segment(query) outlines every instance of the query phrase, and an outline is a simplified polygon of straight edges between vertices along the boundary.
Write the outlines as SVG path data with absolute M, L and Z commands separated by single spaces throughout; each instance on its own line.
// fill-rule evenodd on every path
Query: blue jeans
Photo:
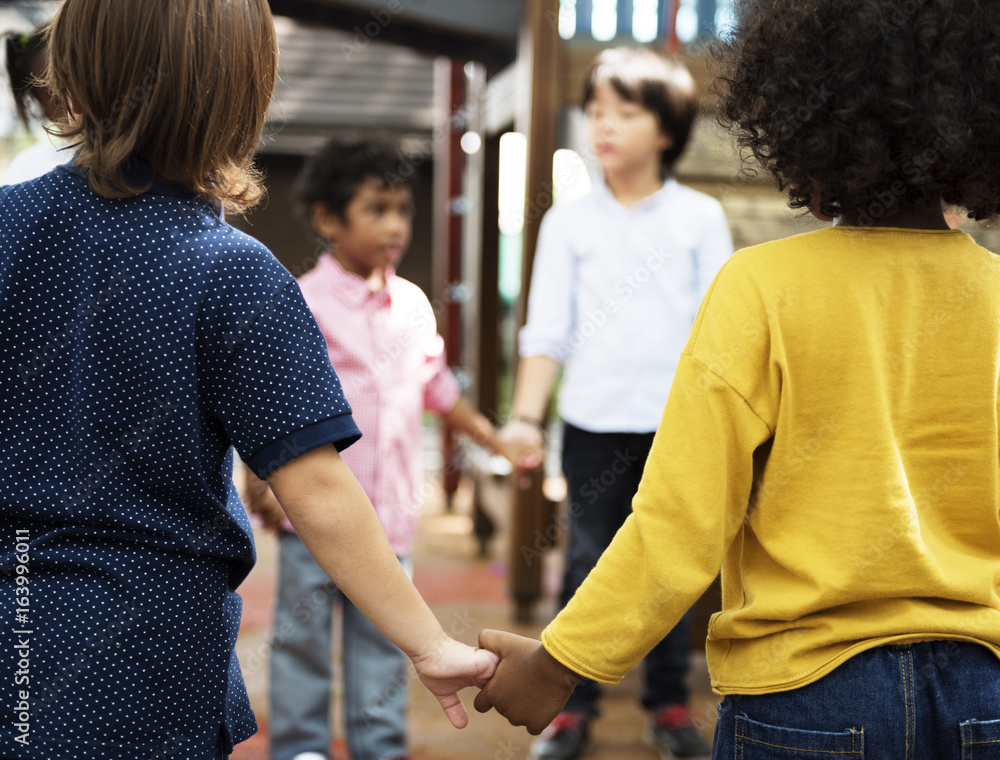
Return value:
M 564 427 L 563 469 L 567 482 L 569 505 L 569 537 L 560 606 L 564 607 L 596 563 L 630 513 L 632 499 L 636 492 L 653 439 L 654 433 L 592 433 L 566 423 Z M 652 710 L 668 705 L 687 703 L 688 693 L 684 680 L 688 670 L 692 615 L 690 610 L 674 628 L 644 659 L 645 683 L 641 700 L 645 709 Z M 592 680 L 582 679 L 574 691 L 564 709 L 593 717 L 599 714 L 595 703 L 600 695 L 600 686 Z
M 1000 758 L 1000 661 L 985 647 L 968 642 L 935 641 L 881 647 L 861 652 L 818 681 L 795 690 L 758 696 L 727 696 L 719 706 L 713 753 L 714 760 L 927 760 L 994 760 Z
M 334 604 L 342 600 L 344 706 L 347 743 L 353 760 L 382 760 L 406 755 L 406 713 L 408 701 L 407 661 L 405 655 L 382 635 L 333 584 L 295 534 L 281 533 L 279 539 L 279 578 L 270 667 L 270 739 L 272 760 L 290 760 L 303 751 L 327 755 L 330 745 L 331 621 Z M 402 560 L 409 574 L 409 560 Z

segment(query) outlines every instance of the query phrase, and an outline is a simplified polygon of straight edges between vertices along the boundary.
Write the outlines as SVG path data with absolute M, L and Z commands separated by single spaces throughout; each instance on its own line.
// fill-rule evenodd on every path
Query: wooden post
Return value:
M 460 366 L 462 354 L 462 305 L 456 290 L 462 279 L 462 260 L 464 152 L 461 147 L 461 140 L 466 127 L 461 115 L 466 113 L 467 86 L 464 62 L 453 60 L 449 63 L 448 96 L 447 165 L 444 170 L 447 176 L 446 233 L 443 297 L 444 307 L 443 330 L 448 364 L 452 367 Z M 451 509 L 460 478 L 458 450 L 454 431 L 446 424 L 442 424 L 443 482 L 447 508 Z
M 527 162 L 526 201 L 523 232 L 522 285 L 519 306 L 519 324 L 524 324 L 536 244 L 542 216 L 552 203 L 552 162 L 555 146 L 557 116 L 562 99 L 558 93 L 561 41 L 558 32 L 559 0 L 525 0 L 519 55 L 523 83 L 517 128 L 527 136 Z M 551 519 L 551 505 L 546 503 L 542 492 L 543 472 L 537 471 L 526 488 L 516 487 L 511 536 L 510 573 L 511 590 L 516 604 L 516 617 L 519 622 L 530 622 L 534 605 L 541 595 L 541 562 L 537 552 L 538 535 L 543 535 Z
M 475 401 L 480 412 L 496 425 L 503 423 L 499 412 L 500 336 L 499 257 L 500 253 L 499 208 L 500 148 L 500 133 L 490 134 L 483 124 L 479 124 L 482 140 L 480 171 L 478 186 L 481 208 L 479 215 L 479 244 L 480 255 L 474 287 L 476 312 L 474 357 L 474 379 Z M 489 541 L 496 531 L 496 526 L 482 504 L 480 497 L 481 484 L 476 482 L 472 506 L 473 528 L 478 544 L 480 557 L 488 556 Z M 481 91 L 478 95 L 479 108 L 484 109 L 483 95 Z
M 499 236 L 498 218 L 499 198 L 499 153 L 500 135 L 483 134 L 483 168 L 481 261 L 476 292 L 478 296 L 479 316 L 477 328 L 478 340 L 478 352 L 475 378 L 477 394 L 476 398 L 479 410 L 495 424 L 502 422 L 499 418 L 498 379 L 500 371 L 500 359 Z

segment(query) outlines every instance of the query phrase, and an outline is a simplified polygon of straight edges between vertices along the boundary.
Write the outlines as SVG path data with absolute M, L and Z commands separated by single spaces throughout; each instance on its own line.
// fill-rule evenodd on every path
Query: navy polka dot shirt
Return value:
M 217 208 L 182 188 L 153 179 L 146 163 L 134 161 L 127 170 L 134 183 L 152 182 L 151 190 L 135 198 L 110 201 L 92 192 L 84 170 L 68 165 L 22 185 L 0 188 L 0 467 L 4 473 L 0 510 L 0 757 L 85 759 L 218 758 L 256 729 L 234 652 L 242 603 L 234 591 L 255 562 L 251 528 L 232 483 L 232 446 L 259 476 L 325 442 L 344 448 L 359 437 L 321 334 L 293 278 L 261 244 L 224 223 Z

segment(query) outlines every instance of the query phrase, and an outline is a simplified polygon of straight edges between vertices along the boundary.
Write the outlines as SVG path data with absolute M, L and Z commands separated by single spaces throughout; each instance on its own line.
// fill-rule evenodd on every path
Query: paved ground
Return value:
M 454 513 L 446 512 L 440 499 L 428 502 L 414 559 L 415 582 L 446 628 L 455 637 L 473 645 L 480 628 L 502 628 L 526 635 L 537 635 L 552 613 L 552 598 L 559 582 L 559 551 L 548 553 L 545 575 L 547 598 L 539 604 L 536 625 L 518 626 L 513 621 L 513 608 L 506 591 L 506 564 L 499 559 L 480 559 L 472 536 L 468 494 L 459 491 Z M 470 725 L 460 732 L 452 728 L 434 699 L 417 683 L 411 690 L 410 722 L 412 754 L 421 760 L 520 760 L 526 757 L 530 738 L 524 730 L 511 727 L 495 713 L 480 715 L 472 709 L 473 690 L 466 691 L 463 696 L 470 713 Z M 267 660 L 275 575 L 275 543 L 272 535 L 258 534 L 259 563 L 241 589 L 244 599 L 244 616 L 237 648 L 261 730 L 257 735 L 237 747 L 232 760 L 267 760 Z M 609 689 L 603 703 L 603 716 L 595 725 L 589 760 L 656 760 L 659 756 L 643 739 L 646 723 L 637 703 L 640 686 L 639 674 L 633 671 L 619 686 Z M 710 692 L 703 655 L 694 654 L 691 678 L 697 723 L 707 739 L 711 738 L 718 698 Z M 334 721 L 337 737 L 331 749 L 331 759 L 348 760 L 339 720 Z M 493 543 L 493 556 L 502 558 L 502 536 Z M 339 687 L 335 686 L 333 712 L 339 713 Z

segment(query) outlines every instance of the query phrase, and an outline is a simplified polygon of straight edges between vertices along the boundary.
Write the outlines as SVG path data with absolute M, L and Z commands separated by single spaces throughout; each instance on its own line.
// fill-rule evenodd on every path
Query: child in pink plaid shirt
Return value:
M 330 246 L 298 283 L 327 341 L 330 356 L 363 437 L 342 455 L 370 498 L 391 545 L 407 571 L 423 497 L 422 417 L 424 410 L 440 413 L 451 426 L 498 451 L 493 425 L 461 396 L 460 386 L 446 364 L 443 344 L 429 300 L 417 286 L 394 273 L 410 242 L 413 205 L 410 188 L 387 180 L 398 175 L 399 153 L 394 143 L 360 137 L 335 137 L 309 162 L 298 181 L 298 198 L 314 232 Z M 330 743 L 329 713 L 331 612 L 335 601 L 342 600 L 344 689 L 346 736 L 353 760 L 386 760 L 406 757 L 407 674 L 405 657 L 335 588 L 313 559 L 261 483 L 252 492 L 250 507 L 274 527 L 280 525 L 280 570 L 271 665 L 271 751 L 273 760 L 325 760 Z

